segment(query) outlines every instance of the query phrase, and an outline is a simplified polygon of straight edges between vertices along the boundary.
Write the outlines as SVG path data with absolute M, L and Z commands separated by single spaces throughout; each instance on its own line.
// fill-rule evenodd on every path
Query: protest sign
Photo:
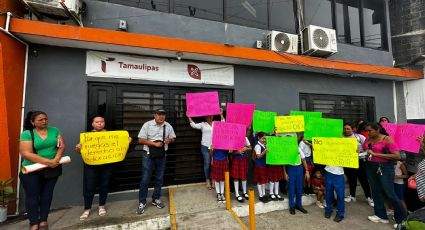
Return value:
M 201 93 L 186 93 L 186 101 L 187 113 L 189 117 L 196 117 L 221 114 L 220 113 L 219 99 L 218 92 L 205 92 Z
M 298 147 L 297 137 L 285 136 L 282 137 L 278 136 L 266 136 L 267 146 L 268 151 L 266 155 L 266 163 L 272 165 L 296 164 L 300 164 L 301 161 L 299 156 Z
M 310 118 L 305 128 L 304 139 L 310 140 L 314 137 L 342 137 L 343 129 L 343 120 L 341 119 L 319 118 Z
M 274 117 L 278 114 L 275 112 L 268 112 L 257 110 L 255 110 L 254 113 L 253 126 L 253 130 L 256 132 L 260 132 L 260 131 L 264 132 L 269 133 L 274 131 L 275 124 L 274 123 Z
M 276 132 L 279 133 L 284 133 L 303 132 L 304 130 L 304 117 L 302 116 L 276 116 L 275 119 Z
M 245 144 L 246 130 L 246 126 L 242 124 L 229 123 L 221 122 L 213 122 L 213 137 L 212 142 L 214 149 L 231 150 L 239 150 L 243 148 Z
M 244 124 L 247 126 L 245 127 L 250 127 L 252 122 L 255 106 L 255 104 L 245 104 L 231 103 L 227 103 L 226 116 L 226 122 L 231 123 Z
M 381 123 L 381 124 L 386 131 L 390 137 L 395 138 L 397 130 L 397 124 L 389 123 Z
M 304 116 L 304 121 L 305 125 L 306 125 L 310 118 L 322 118 L 322 112 L 318 112 L 302 111 L 295 111 L 291 110 L 290 112 L 290 116 Z
M 418 141 L 418 137 L 424 135 L 425 129 L 425 125 L 412 124 L 408 123 L 402 124 L 382 123 L 382 125 L 389 135 L 391 137 L 392 137 L 400 149 L 412 153 L 419 153 L 420 147 L 420 142 Z
M 313 138 L 314 159 L 314 163 L 325 165 L 355 168 L 359 168 L 359 162 L 357 149 L 358 147 L 356 138 Z
M 80 134 L 81 154 L 84 162 L 89 165 L 98 165 L 117 162 L 124 160 L 129 146 L 129 135 L 127 131 L 107 131 L 103 132 L 88 132 Z

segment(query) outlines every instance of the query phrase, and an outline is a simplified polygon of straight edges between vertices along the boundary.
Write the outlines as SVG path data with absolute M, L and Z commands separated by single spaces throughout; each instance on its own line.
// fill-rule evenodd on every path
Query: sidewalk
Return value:
M 83 210 L 83 206 L 78 206 L 52 211 L 49 216 L 49 229 L 53 230 L 58 229 L 70 230 L 77 229 L 97 229 L 101 230 L 112 229 L 227 229 L 243 229 L 249 227 L 248 208 L 248 202 L 241 203 L 237 202 L 233 194 L 231 194 L 231 205 L 236 216 L 232 215 L 230 211 L 226 210 L 224 203 L 217 203 L 214 190 L 206 190 L 204 183 L 191 185 L 172 187 L 163 190 L 162 200 L 167 206 L 163 209 L 159 209 L 151 205 L 150 198 L 144 214 L 140 215 L 135 214 L 139 202 L 133 198 L 138 196 L 133 192 L 129 194 L 111 194 L 111 201 L 107 205 L 107 216 L 99 217 L 97 213 L 97 205 L 92 209 L 92 213 L 86 221 L 80 221 L 79 217 Z M 294 217 L 288 213 L 288 200 L 270 202 L 266 204 L 257 201 L 255 205 L 257 229 L 338 229 L 342 228 L 353 229 L 375 229 L 373 230 L 391 229 L 389 224 L 376 224 L 367 220 L 367 215 L 373 214 L 373 209 L 364 201 L 364 197 L 360 197 L 356 203 L 346 204 L 346 219 L 338 224 L 323 217 L 323 210 L 314 205 L 316 196 L 303 196 L 303 204 L 310 213 L 306 215 L 298 213 Z M 23 218 L 13 220 L 9 220 L 4 224 L 0 225 L 0 229 L 11 230 L 28 228 L 28 220 Z

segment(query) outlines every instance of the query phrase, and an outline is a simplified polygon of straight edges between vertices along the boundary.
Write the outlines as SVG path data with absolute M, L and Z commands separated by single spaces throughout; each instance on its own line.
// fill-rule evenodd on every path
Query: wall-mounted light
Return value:
M 176 52 L 176 56 L 177 60 L 181 61 L 180 60 L 182 59 L 183 55 L 183 53 L 181 52 Z

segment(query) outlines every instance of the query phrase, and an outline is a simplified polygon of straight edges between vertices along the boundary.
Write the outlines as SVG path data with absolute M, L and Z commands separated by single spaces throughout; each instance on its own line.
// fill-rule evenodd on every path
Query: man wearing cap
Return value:
M 151 179 L 153 169 L 155 169 L 154 190 L 152 197 L 152 204 L 158 208 L 164 208 L 165 205 L 160 201 L 161 194 L 161 190 L 166 161 L 166 154 L 159 157 L 152 157 L 155 155 L 150 153 L 149 149 L 164 147 L 165 152 L 166 152 L 170 143 L 174 142 L 176 136 L 172 127 L 169 123 L 165 121 L 166 113 L 164 109 L 158 109 L 154 111 L 154 119 L 144 123 L 138 135 L 138 142 L 143 145 L 142 175 L 139 192 L 139 206 L 136 214 L 143 214 L 145 209 L 149 183 Z

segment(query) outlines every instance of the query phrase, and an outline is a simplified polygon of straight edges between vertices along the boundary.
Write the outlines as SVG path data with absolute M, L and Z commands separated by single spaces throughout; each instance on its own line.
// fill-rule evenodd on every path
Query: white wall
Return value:
M 425 119 L 425 79 L 420 79 L 422 80 L 416 80 L 408 81 L 404 82 L 404 92 L 406 107 L 406 117 L 408 120 L 411 119 Z

